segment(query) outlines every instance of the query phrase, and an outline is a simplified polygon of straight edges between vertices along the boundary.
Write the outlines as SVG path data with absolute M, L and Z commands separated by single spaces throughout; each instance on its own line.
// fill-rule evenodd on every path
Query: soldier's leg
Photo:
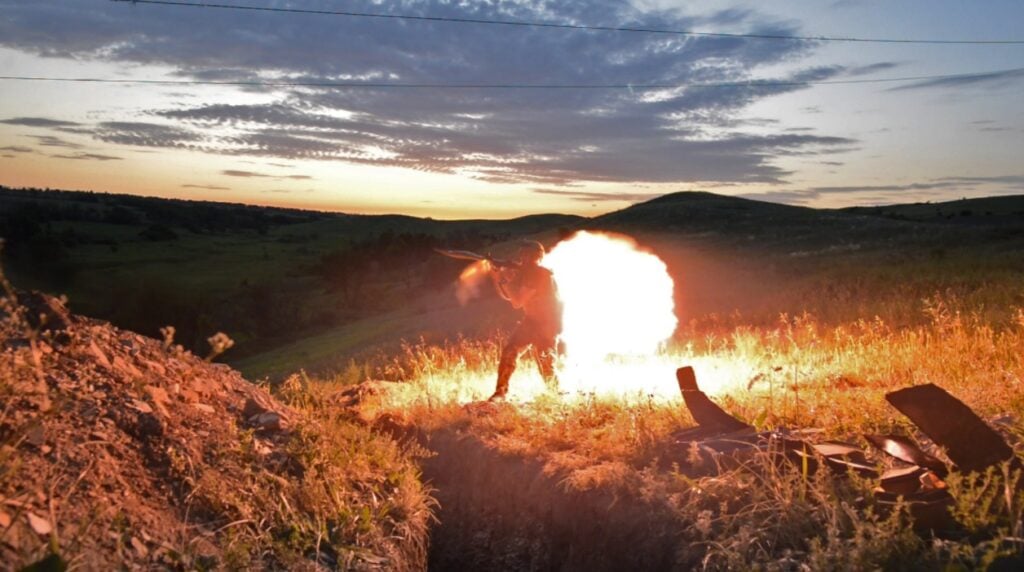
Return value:
M 555 370 L 555 364 L 557 349 L 553 339 L 549 343 L 545 342 L 535 343 L 532 348 L 532 355 L 537 365 L 538 370 L 548 389 L 553 390 L 557 390 L 558 386 L 558 382 Z
M 516 368 L 518 360 L 523 351 L 529 344 L 524 328 L 520 325 L 514 332 L 503 347 L 499 358 L 498 373 L 495 391 L 491 398 L 496 399 L 502 398 L 507 394 L 510 378 Z

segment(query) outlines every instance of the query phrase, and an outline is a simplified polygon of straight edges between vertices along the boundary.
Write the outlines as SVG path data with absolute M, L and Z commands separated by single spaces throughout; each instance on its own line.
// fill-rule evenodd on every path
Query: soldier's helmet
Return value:
M 525 240 L 520 242 L 519 249 L 519 255 L 520 263 L 537 263 L 545 256 L 545 249 L 541 243 L 534 241 Z

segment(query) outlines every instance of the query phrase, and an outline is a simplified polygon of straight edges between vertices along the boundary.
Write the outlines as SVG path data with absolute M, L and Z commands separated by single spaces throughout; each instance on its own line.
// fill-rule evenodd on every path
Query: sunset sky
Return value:
M 976 45 L 805 41 L 490 25 L 123 3 L 104 0 L 0 0 L 0 76 L 264 82 L 361 82 L 405 84 L 668 85 L 661 89 L 394 88 L 53 82 L 0 80 L 0 185 L 89 190 L 369 213 L 402 213 L 440 218 L 500 218 L 547 211 L 594 215 L 677 190 L 702 190 L 794 204 L 829 207 L 1024 193 L 1024 43 Z M 996 0 L 687 2 L 666 0 L 465 1 L 222 0 L 234 5 L 752 34 L 943 40 L 1024 40 L 1024 1 Z M 975 75 L 885 83 L 743 86 L 742 81 L 827 82 L 956 74 Z

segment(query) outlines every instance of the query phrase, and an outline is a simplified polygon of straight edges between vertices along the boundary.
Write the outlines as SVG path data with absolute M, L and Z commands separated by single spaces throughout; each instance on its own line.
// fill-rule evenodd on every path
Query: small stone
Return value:
M 27 512 L 26 515 L 30 527 L 39 535 L 47 535 L 51 533 L 53 529 L 52 525 L 49 520 L 39 516 L 32 512 Z
M 133 536 L 132 535 L 130 542 L 132 546 L 140 556 L 144 558 L 148 556 L 149 551 L 144 542 Z
M 34 447 L 41 447 L 45 442 L 45 433 L 43 427 L 40 425 L 36 425 L 27 431 L 24 437 L 26 443 Z
M 166 368 L 162 365 L 156 361 L 145 360 L 141 363 L 146 368 L 157 373 L 162 376 L 166 374 Z
M 141 400 L 133 399 L 131 405 L 131 407 L 142 413 L 153 413 L 153 408 L 149 404 Z
M 211 414 L 215 412 L 214 408 L 208 405 L 201 403 L 192 403 L 192 406 L 197 409 L 206 413 L 210 413 Z
M 98 362 L 105 368 L 109 370 L 112 369 L 111 363 L 107 357 L 94 341 L 90 341 L 90 345 L 89 348 L 92 353 Z
M 9 514 L 1 510 L 0 511 L 0 528 L 6 529 L 6 528 L 10 527 L 12 520 Z
M 283 429 L 283 419 L 281 415 L 275 412 L 267 412 L 255 416 L 252 420 L 252 424 L 259 429 L 267 431 L 277 431 Z
M 147 386 L 146 391 L 158 411 L 165 416 L 169 416 L 169 412 L 166 408 L 166 405 L 170 398 L 166 390 L 158 386 Z
M 245 418 L 249 419 L 253 417 L 267 412 L 270 408 L 258 402 L 256 399 L 249 397 L 245 402 L 242 413 Z
M 142 377 L 142 372 L 135 367 L 135 366 L 118 356 L 113 357 L 113 367 L 123 375 L 129 379 L 134 380 Z

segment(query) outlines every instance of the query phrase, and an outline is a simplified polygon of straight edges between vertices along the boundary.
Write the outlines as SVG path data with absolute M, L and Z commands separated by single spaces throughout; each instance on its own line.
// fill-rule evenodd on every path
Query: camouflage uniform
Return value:
M 561 330 L 561 307 L 557 297 L 556 287 L 551 271 L 536 264 L 536 261 L 525 261 L 509 283 L 499 282 L 498 292 L 514 306 L 523 310 L 524 316 L 502 349 L 499 362 L 496 388 L 492 399 L 501 399 L 507 394 L 510 376 L 516 369 L 518 360 L 525 350 L 529 349 L 546 384 L 553 389 L 558 387 L 554 367 L 557 350 L 557 337 Z

